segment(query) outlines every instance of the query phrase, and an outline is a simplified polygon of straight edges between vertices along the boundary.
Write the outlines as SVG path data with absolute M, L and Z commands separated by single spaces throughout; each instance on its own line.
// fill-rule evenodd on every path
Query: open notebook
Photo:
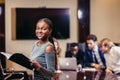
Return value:
M 77 67 L 77 65 L 76 58 L 58 58 L 58 61 L 59 69 L 62 70 L 75 71 L 76 71 Z
M 9 54 L 10 53 L 1 52 L 0 53 L 6 57 L 7 59 L 12 61 L 16 63 L 29 69 L 32 70 L 33 68 L 31 65 L 30 59 L 23 55 L 24 54 L 19 53 Z

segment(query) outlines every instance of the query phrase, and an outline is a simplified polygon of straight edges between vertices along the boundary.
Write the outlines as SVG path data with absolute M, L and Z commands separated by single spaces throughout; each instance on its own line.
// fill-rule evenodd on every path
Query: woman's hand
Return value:
M 31 60 L 33 61 L 29 61 L 31 62 L 31 66 L 35 67 L 35 68 L 37 71 L 40 70 L 41 66 L 42 65 L 38 64 L 40 63 L 35 60 Z

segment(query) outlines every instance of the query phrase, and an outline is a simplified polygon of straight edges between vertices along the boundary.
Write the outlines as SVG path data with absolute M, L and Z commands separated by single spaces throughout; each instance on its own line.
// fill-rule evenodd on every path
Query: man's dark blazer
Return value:
M 77 64 L 82 64 L 83 66 L 84 62 L 84 52 L 83 52 L 80 50 L 79 50 L 76 56 L 75 56 L 77 60 Z M 72 57 L 74 55 L 70 52 L 72 51 L 66 51 L 65 57 Z
M 87 49 L 85 51 L 85 56 L 84 60 L 85 58 L 84 62 L 85 60 L 84 65 L 86 67 L 92 67 L 91 64 L 92 63 L 94 63 L 92 55 L 92 51 Z M 101 60 L 104 66 L 105 68 L 106 66 L 106 62 L 104 56 L 104 55 L 100 50 L 98 47 L 98 52 Z M 97 62 L 96 62 L 97 64 L 99 63 Z

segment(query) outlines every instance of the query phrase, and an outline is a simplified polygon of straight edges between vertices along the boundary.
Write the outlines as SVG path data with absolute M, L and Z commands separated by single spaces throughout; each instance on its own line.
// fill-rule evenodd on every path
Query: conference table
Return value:
M 64 71 L 56 72 L 54 76 L 54 79 L 52 80 L 120 80 L 120 79 L 117 79 L 117 76 L 113 74 L 106 73 L 104 70 L 96 71 L 86 70 L 82 70 L 84 71 Z
M 112 74 L 107 73 L 103 70 L 98 71 L 89 69 L 85 69 L 87 70 L 73 71 L 69 71 L 71 70 L 67 71 L 63 70 L 65 71 L 59 71 L 55 72 L 54 77 L 53 76 L 51 80 L 120 80 L 120 76 L 119 76 Z M 14 80 L 12 79 L 17 80 L 33 80 L 29 78 L 28 77 L 28 76 L 26 72 L 27 71 L 12 71 L 14 72 L 7 71 L 6 74 L 5 78 L 7 78 L 4 80 Z

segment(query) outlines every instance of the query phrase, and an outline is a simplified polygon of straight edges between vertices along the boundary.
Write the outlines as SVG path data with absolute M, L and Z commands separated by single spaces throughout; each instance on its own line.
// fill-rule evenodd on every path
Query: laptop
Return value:
M 59 70 L 63 70 L 66 71 L 64 70 L 71 71 L 76 71 L 77 67 L 77 65 L 76 58 L 58 58 L 58 62 Z

